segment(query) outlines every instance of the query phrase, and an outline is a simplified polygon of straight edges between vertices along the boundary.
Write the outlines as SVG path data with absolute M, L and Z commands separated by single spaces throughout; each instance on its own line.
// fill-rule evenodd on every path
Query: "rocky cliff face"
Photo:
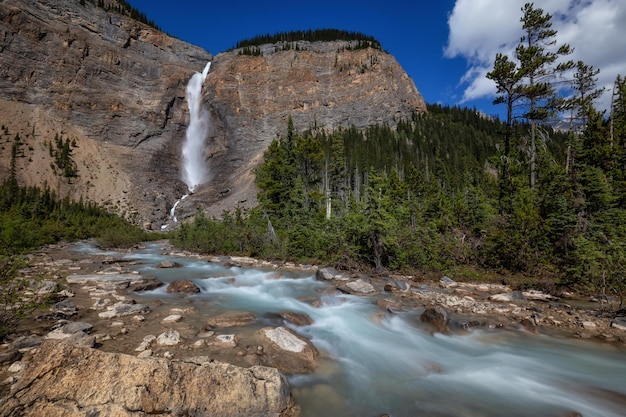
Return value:
M 237 50 L 219 54 L 215 57 L 204 90 L 204 101 L 212 116 L 213 133 L 209 139 L 209 165 L 214 175 L 213 181 L 203 188 L 190 202 L 199 199 L 210 202 L 212 208 L 224 208 L 255 203 L 254 177 L 252 170 L 262 159 L 262 154 L 272 140 L 286 133 L 288 117 L 292 117 L 296 130 L 300 131 L 314 127 L 325 129 L 354 126 L 363 128 L 376 123 L 394 126 L 400 118 L 409 118 L 413 111 L 425 111 L 425 103 L 412 81 L 392 56 L 378 49 L 353 49 L 356 43 L 343 41 L 310 43 L 301 41 L 285 50 L 283 43 L 262 46 L 260 56 L 241 55 Z
M 180 147 L 188 120 L 185 86 L 191 75 L 212 59 L 212 68 L 203 88 L 203 105 L 210 112 L 211 124 L 205 155 L 212 179 L 179 206 L 182 217 L 194 212 L 199 205 L 215 215 L 238 204 L 246 207 L 255 204 L 254 170 L 271 140 L 285 133 L 288 116 L 292 117 L 297 130 L 355 125 L 359 129 L 373 123 L 392 124 L 416 111 L 426 110 L 423 100 L 413 83 L 391 55 L 376 49 L 353 49 L 349 42 L 301 43 L 286 50 L 282 44 L 262 46 L 262 56 L 239 55 L 239 51 L 224 52 L 214 57 L 202 49 L 168 36 L 146 25 L 114 12 L 108 12 L 87 1 L 82 6 L 80 0 L 5 0 L 0 3 L 0 137 L 0 177 L 7 176 L 12 142 L 19 133 L 21 148 L 17 163 L 19 179 L 24 183 L 39 184 L 45 181 L 62 195 L 81 196 L 106 204 L 140 223 L 156 228 L 168 221 L 169 209 L 186 188 L 179 178 Z M 50 146 L 57 135 L 75 141 L 71 155 L 77 166 L 78 177 L 68 179 L 58 173 Z

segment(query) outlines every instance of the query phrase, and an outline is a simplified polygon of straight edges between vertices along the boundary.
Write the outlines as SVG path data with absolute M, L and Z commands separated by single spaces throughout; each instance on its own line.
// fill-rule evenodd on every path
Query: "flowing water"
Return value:
M 310 339 L 320 351 L 319 366 L 315 373 L 288 377 L 295 400 L 301 407 L 301 416 L 377 416 L 386 413 L 392 416 L 470 417 L 523 416 L 584 416 L 613 417 L 626 416 L 626 350 L 607 344 L 534 335 L 518 331 L 494 330 L 476 330 L 461 334 L 432 334 L 420 325 L 417 312 L 386 313 L 374 304 L 372 298 L 347 295 L 330 291 L 327 283 L 319 282 L 309 273 L 227 267 L 192 258 L 169 257 L 161 254 L 162 246 L 150 245 L 144 250 L 124 255 L 141 261 L 137 267 L 142 274 L 155 276 L 165 282 L 180 278 L 192 279 L 203 291 L 191 297 L 197 311 L 208 315 L 229 310 L 247 310 L 262 318 L 284 311 L 307 313 L 314 321 L 312 325 L 293 328 L 296 332 Z M 157 269 L 156 264 L 164 260 L 174 260 L 185 267 L 175 269 Z M 167 303 L 168 296 L 162 288 L 144 296 L 159 298 Z M 86 245 L 82 250 L 96 251 Z
M 196 71 L 189 81 L 186 90 L 186 98 L 188 103 L 190 120 L 186 132 L 186 136 L 182 148 L 182 174 L 183 180 L 187 185 L 190 192 L 195 192 L 197 187 L 207 180 L 207 169 L 204 157 L 204 146 L 209 130 L 209 124 L 210 122 L 208 112 L 202 108 L 202 87 L 210 69 L 211 62 L 208 62 L 201 74 Z

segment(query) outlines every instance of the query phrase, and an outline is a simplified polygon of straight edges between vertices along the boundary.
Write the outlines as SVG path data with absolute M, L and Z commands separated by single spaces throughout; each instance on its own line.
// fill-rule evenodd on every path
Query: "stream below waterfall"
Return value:
M 166 283 L 182 277 L 191 280 L 202 290 L 199 294 L 187 296 L 187 302 L 205 319 L 221 312 L 235 310 L 252 312 L 258 319 L 247 332 L 267 325 L 264 318 L 286 311 L 305 313 L 313 319 L 312 325 L 291 328 L 312 342 L 320 352 L 315 373 L 288 376 L 295 402 L 301 407 L 301 417 L 344 416 L 375 417 L 385 413 L 392 417 L 411 416 L 448 417 L 456 416 L 473 417 L 527 416 L 558 417 L 613 417 L 626 416 L 626 350 L 614 345 L 583 340 L 536 335 L 521 331 L 481 328 L 461 333 L 433 334 L 419 320 L 420 311 L 401 311 L 391 314 L 374 304 L 376 296 L 362 297 L 332 291 L 331 284 L 315 280 L 314 272 L 265 270 L 227 266 L 196 258 L 164 255 L 164 245 L 150 243 L 146 248 L 128 253 L 111 253 L 111 255 L 136 260 L 135 268 L 141 275 L 153 276 Z M 139 300 L 160 300 L 166 304 L 177 299 L 162 288 L 132 295 Z M 159 269 L 156 264 L 168 260 L 182 264 L 183 268 Z M 103 254 L 92 246 L 83 244 L 76 250 Z

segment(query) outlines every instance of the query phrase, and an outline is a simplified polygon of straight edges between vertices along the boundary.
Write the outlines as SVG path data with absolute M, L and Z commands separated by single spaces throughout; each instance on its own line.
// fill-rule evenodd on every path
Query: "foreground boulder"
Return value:
M 19 381 L 13 386 L 9 395 L 0 405 L 0 417 L 17 416 L 51 416 L 78 417 L 91 416 L 142 417 L 150 415 L 169 416 L 294 416 L 295 411 L 286 379 L 275 369 L 257 366 L 246 369 L 219 362 L 212 362 L 207 358 L 188 358 L 183 362 L 154 358 L 138 358 L 128 355 L 104 352 L 67 343 L 47 341 L 43 343 Z

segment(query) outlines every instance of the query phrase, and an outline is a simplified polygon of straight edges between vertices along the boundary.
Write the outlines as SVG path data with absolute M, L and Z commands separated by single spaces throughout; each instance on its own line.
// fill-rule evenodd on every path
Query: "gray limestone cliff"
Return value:
M 181 147 L 189 117 L 185 95 L 186 82 L 210 60 L 213 65 L 203 87 L 203 106 L 210 113 L 211 127 L 204 154 L 212 179 L 179 205 L 182 218 L 193 214 L 198 206 L 213 214 L 238 205 L 249 207 L 255 204 L 254 169 L 262 160 L 263 153 L 272 140 L 286 132 L 287 120 L 291 115 L 296 129 L 350 127 L 364 128 L 373 123 L 393 125 L 401 118 L 409 118 L 414 111 L 425 111 L 425 104 L 414 83 L 392 56 L 378 49 L 355 49 L 350 42 L 298 42 L 298 48 L 283 49 L 282 44 L 264 45 L 260 56 L 241 55 L 237 49 L 213 56 L 205 50 L 169 36 L 119 13 L 104 10 L 87 1 L 82 6 L 80 0 L 5 0 L 0 2 L 0 124 L 0 180 L 8 175 L 11 143 L 18 133 L 22 143 L 22 154 L 17 163 L 19 180 L 25 184 L 48 184 L 63 195 L 87 198 L 104 204 L 140 224 L 155 229 L 168 222 L 169 209 L 186 190 L 179 175 Z M 76 141 L 71 154 L 77 165 L 78 178 L 63 178 L 53 167 L 49 147 L 56 135 Z

